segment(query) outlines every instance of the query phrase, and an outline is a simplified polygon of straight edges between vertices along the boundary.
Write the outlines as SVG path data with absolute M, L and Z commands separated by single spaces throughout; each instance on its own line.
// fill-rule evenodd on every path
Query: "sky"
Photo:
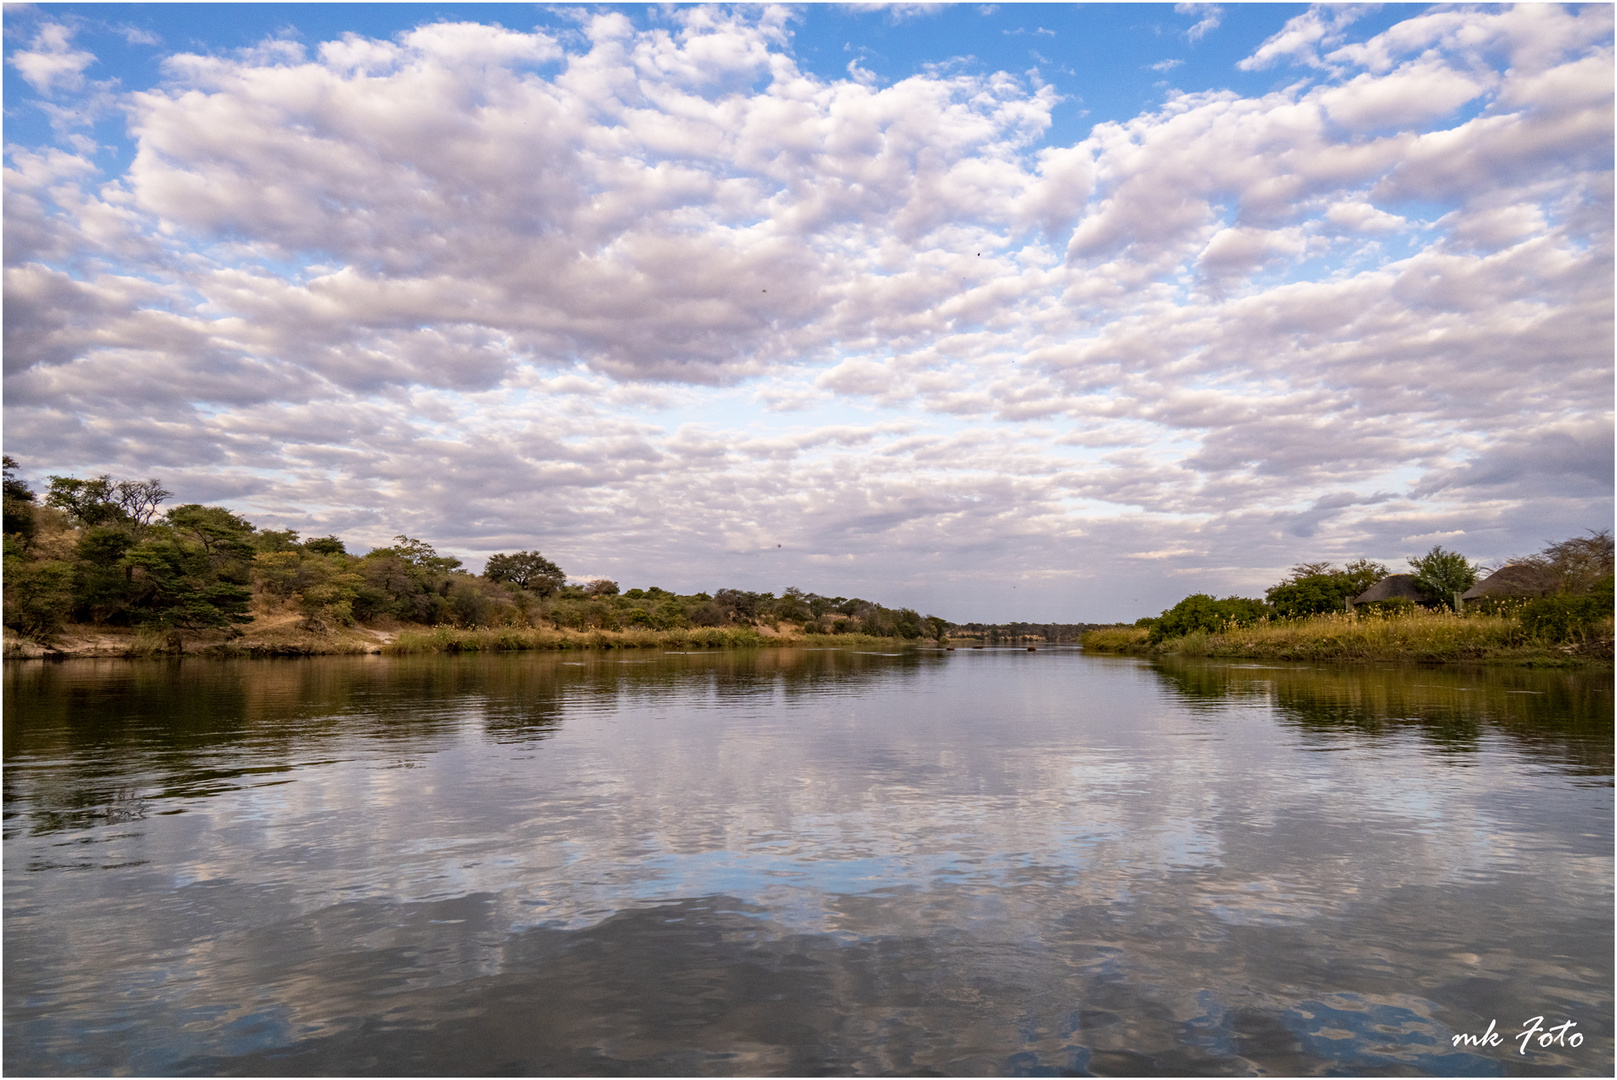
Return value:
M 576 578 L 689 591 L 726 587 L 864 597 L 957 620 L 1132 621 L 1195 593 L 1260 595 L 1297 563 L 1371 557 L 1397 570 L 1438 543 L 1488 565 L 1613 522 L 1613 7 L 1209 5 L 562 6 L 421 4 L 5 5 L 4 448 L 38 486 L 51 474 L 159 477 L 179 501 L 226 505 L 262 527 L 341 535 L 356 552 L 408 534 L 479 567 L 491 552 L 539 549 Z

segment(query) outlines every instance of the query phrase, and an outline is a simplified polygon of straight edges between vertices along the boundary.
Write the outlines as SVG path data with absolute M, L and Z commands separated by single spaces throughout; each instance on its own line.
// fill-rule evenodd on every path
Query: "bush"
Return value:
M 1305 564 L 1294 567 L 1290 576 L 1267 591 L 1266 596 L 1277 617 L 1294 618 L 1343 611 L 1347 601 L 1362 593 L 1386 575 L 1388 571 L 1384 565 L 1360 559 L 1339 570 L 1327 563 Z
M 1154 645 L 1169 639 L 1182 637 L 1197 632 L 1216 633 L 1231 627 L 1246 626 L 1268 616 L 1269 608 L 1261 601 L 1233 596 L 1219 600 L 1208 594 L 1194 594 L 1163 613 L 1150 629 L 1149 642 Z
M 72 596 L 73 572 L 71 564 L 63 561 L 25 563 L 19 559 L 7 558 L 4 594 L 4 620 L 6 625 L 40 642 L 48 642 L 61 630 Z M 7 545 L 9 550 L 12 540 L 8 536 Z
M 1578 641 L 1586 638 L 1590 629 L 1600 622 L 1613 616 L 1613 594 L 1609 588 L 1598 592 L 1581 596 L 1562 594 L 1532 599 L 1523 604 L 1518 615 L 1522 628 L 1529 636 L 1555 643 Z

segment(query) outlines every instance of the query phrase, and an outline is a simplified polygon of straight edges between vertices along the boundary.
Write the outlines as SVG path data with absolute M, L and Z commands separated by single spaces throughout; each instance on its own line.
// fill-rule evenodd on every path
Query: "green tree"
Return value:
M 132 570 L 137 599 L 133 605 L 136 621 L 166 628 L 193 631 L 224 628 L 251 621 L 247 611 L 252 593 L 247 585 L 245 563 L 221 553 L 217 545 L 212 551 L 198 540 L 172 528 L 160 528 L 129 550 L 123 560 Z
M 252 545 L 259 553 L 282 553 L 296 551 L 302 547 L 296 530 L 279 530 L 259 529 L 251 538 Z
M 440 556 L 429 543 L 400 534 L 394 538 L 396 543 L 388 547 L 375 549 L 368 553 L 366 558 L 394 556 L 411 568 L 428 574 L 448 572 L 462 566 L 461 560 L 451 556 Z
M 24 545 L 32 541 L 37 531 L 34 509 L 37 494 L 15 474 L 20 467 L 17 461 L 9 455 L 3 455 L 4 478 L 3 483 L 3 533 L 18 536 Z
M 74 477 L 53 475 L 48 478 L 49 486 L 45 500 L 46 505 L 64 511 L 75 525 L 83 527 L 128 522 L 128 516 L 114 498 L 115 483 L 109 474 L 87 480 Z
M 65 511 L 76 524 L 82 526 L 113 524 L 147 525 L 152 521 L 159 506 L 173 495 L 155 478 L 142 481 L 114 481 L 110 475 L 105 474 L 87 480 L 68 476 L 50 476 L 46 505 Z
M 356 569 L 356 562 L 340 553 L 311 553 L 306 550 L 298 567 L 295 585 L 299 608 L 303 612 L 305 629 L 321 631 L 335 625 L 351 625 L 356 619 L 356 603 L 368 589 L 365 579 Z
M 200 546 L 211 562 L 220 566 L 229 563 L 244 563 L 251 560 L 255 552 L 253 537 L 255 530 L 249 521 L 221 507 L 187 504 L 171 509 L 165 517 L 166 525 L 182 538 Z
M 73 570 L 70 563 L 58 560 L 32 561 L 24 557 L 22 547 L 14 533 L 4 537 L 4 621 L 6 625 L 38 641 L 48 643 L 59 632 L 72 605 Z
M 915 610 L 901 607 L 897 612 L 892 625 L 893 634 L 904 639 L 913 640 L 921 638 L 925 633 L 921 617 Z
M 84 527 L 74 550 L 72 611 L 75 618 L 99 623 L 108 622 L 123 623 L 128 621 L 128 611 L 137 594 L 132 567 L 124 561 L 126 554 L 136 541 L 127 529 L 112 524 Z
M 1266 592 L 1267 600 L 1279 618 L 1296 618 L 1344 610 L 1346 601 L 1364 592 L 1389 572 L 1385 565 L 1360 558 L 1339 570 L 1329 563 L 1301 564 L 1292 568 L 1291 574 Z
M 1149 643 L 1156 644 L 1195 632 L 1217 633 L 1228 628 L 1250 625 L 1269 614 L 1269 610 L 1263 601 L 1232 596 L 1219 600 L 1208 594 L 1195 594 L 1182 600 L 1172 608 L 1164 611 L 1151 627 L 1148 637 Z
M 498 553 L 489 557 L 483 576 L 489 580 L 509 584 L 521 589 L 534 592 L 543 597 L 554 595 L 565 582 L 566 576 L 559 566 L 536 551 L 520 551 L 513 554 Z
M 1414 586 L 1431 600 L 1440 601 L 1453 606 L 1455 594 L 1468 590 L 1476 583 L 1477 568 L 1462 555 L 1435 545 L 1425 556 L 1411 557 L 1407 560 L 1414 573 Z
M 303 542 L 302 546 L 305 551 L 313 554 L 326 555 L 347 555 L 345 543 L 338 537 L 332 535 L 324 537 L 308 539 Z

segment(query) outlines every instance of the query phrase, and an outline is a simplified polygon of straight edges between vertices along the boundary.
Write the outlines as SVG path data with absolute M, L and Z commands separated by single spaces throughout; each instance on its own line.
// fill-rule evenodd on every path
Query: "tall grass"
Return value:
M 593 649 L 683 648 L 727 648 L 781 645 L 894 645 L 894 640 L 858 634 L 825 634 L 768 636 L 751 627 L 704 627 L 663 630 L 636 628 L 620 630 L 580 630 L 518 627 L 484 628 L 439 627 L 431 629 L 403 631 L 381 651 L 388 653 L 460 652 Z
M 1123 627 L 1092 631 L 1082 637 L 1084 648 L 1100 652 L 1145 653 L 1303 660 L 1359 661 L 1378 660 L 1437 662 L 1495 661 L 1526 662 L 1612 657 L 1612 624 L 1609 618 L 1581 641 L 1569 643 L 1529 634 L 1515 615 L 1416 610 L 1403 613 L 1335 613 L 1294 620 L 1265 620 L 1246 627 L 1228 627 L 1216 633 L 1199 632 L 1149 647 L 1145 628 Z

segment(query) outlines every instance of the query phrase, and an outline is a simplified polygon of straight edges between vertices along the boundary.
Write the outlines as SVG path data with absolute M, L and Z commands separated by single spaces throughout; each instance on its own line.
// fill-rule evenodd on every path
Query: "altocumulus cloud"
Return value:
M 1352 8 L 1322 8 L 1290 20 L 1239 66 L 1282 74 L 1265 94 L 1171 91 L 1158 107 L 1062 146 L 1045 138 L 1061 96 L 1037 77 L 940 65 L 899 81 L 815 76 L 795 61 L 790 11 L 677 9 L 639 24 L 619 13 L 585 12 L 559 31 L 437 21 L 382 40 L 351 34 L 309 44 L 277 39 L 234 54 L 169 54 L 159 84 L 139 91 L 96 79 L 95 59 L 47 9 L 10 17 L 8 58 L 57 125 L 51 144 L 6 147 L 5 444 L 33 473 L 84 470 L 160 475 L 186 499 L 226 502 L 264 524 L 306 524 L 373 544 L 403 530 L 468 557 L 537 545 L 571 569 L 692 588 L 729 583 L 873 595 L 957 617 L 1134 618 L 1194 590 L 1260 589 L 1293 560 L 1368 555 L 1396 561 L 1437 538 L 1492 559 L 1612 518 L 1612 8 L 1434 9 L 1351 41 Z M 115 166 L 87 133 L 105 115 L 122 116 L 133 152 Z M 1218 33 L 1218 9 L 1195 7 L 1188 39 Z

